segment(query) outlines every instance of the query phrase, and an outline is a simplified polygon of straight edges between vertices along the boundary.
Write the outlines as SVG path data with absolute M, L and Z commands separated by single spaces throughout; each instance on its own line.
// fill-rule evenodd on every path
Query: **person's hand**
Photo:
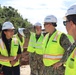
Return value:
M 14 60 L 9 63 L 13 66 L 17 61 Z
M 61 62 L 58 62 L 54 64 L 53 67 L 54 69 L 58 69 L 62 64 Z
M 12 61 L 16 59 L 16 56 L 11 56 L 7 58 L 9 59 L 7 60 Z

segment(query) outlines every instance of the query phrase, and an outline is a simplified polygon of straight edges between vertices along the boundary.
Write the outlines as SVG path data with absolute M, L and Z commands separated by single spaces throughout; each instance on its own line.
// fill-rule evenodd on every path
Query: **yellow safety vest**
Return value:
M 76 47 L 69 57 L 66 64 L 65 75 L 76 75 Z
M 17 56 L 18 49 L 19 45 L 18 40 L 15 38 L 13 38 L 11 42 L 11 49 L 10 56 Z M 0 40 L 0 54 L 4 56 L 8 56 L 8 53 L 4 43 L 1 38 Z M 4 65 L 5 66 L 11 67 L 10 61 L 6 60 L 0 59 L 0 64 Z M 13 65 L 15 66 L 19 65 L 19 61 L 15 63 L 17 64 Z
M 69 40 L 71 43 L 72 45 L 74 42 L 74 40 L 72 36 L 68 34 L 67 36 Z M 64 65 L 65 67 L 66 65 L 66 61 Z
M 43 60 L 45 66 L 50 66 L 54 64 L 59 61 L 62 57 L 64 53 L 64 49 L 60 46 L 59 39 L 60 41 L 61 32 L 57 31 L 56 32 L 55 31 L 49 39 L 48 44 L 47 42 L 49 35 L 49 33 L 45 35 L 47 36 L 44 37 L 43 43 L 43 47 L 44 51 Z
M 76 47 L 74 50 L 74 72 L 75 74 L 73 75 L 76 75 Z
M 76 47 L 69 57 L 66 64 L 65 75 L 76 75 L 75 71 L 76 72 L 75 66 L 76 68 L 75 63 L 76 65 Z
M 21 41 L 17 34 L 13 36 L 15 37 L 13 38 L 17 38 L 19 42 L 21 49 L 22 53 L 23 52 L 23 48 L 24 42 L 25 41 L 23 36 L 22 39 L 23 41 L 21 43 Z
M 67 60 L 66 64 L 65 75 L 74 75 L 74 63 L 73 59 L 75 58 L 73 58 L 74 54 L 73 56 L 74 52 L 75 51 L 73 51 Z M 68 37 L 71 43 L 75 42 L 74 41 L 73 37 L 69 35 L 68 36 Z
M 42 45 L 43 38 L 44 38 L 43 34 L 41 34 L 41 35 L 37 41 L 36 40 L 36 34 L 32 32 L 31 34 L 29 43 L 27 51 L 29 52 L 33 52 L 31 53 L 36 52 L 37 54 L 41 54 L 42 55 L 43 54 L 43 50 L 41 45 Z

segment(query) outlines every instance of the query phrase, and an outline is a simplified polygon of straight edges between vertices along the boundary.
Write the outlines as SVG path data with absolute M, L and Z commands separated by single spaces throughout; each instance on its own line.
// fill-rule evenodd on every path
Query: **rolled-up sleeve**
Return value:
M 60 38 L 60 45 L 63 47 L 65 51 L 61 60 L 59 61 L 63 63 L 66 62 L 66 61 L 70 55 L 73 50 L 72 49 L 68 51 L 68 49 L 71 45 L 71 43 L 66 35 L 66 34 L 63 33 Z

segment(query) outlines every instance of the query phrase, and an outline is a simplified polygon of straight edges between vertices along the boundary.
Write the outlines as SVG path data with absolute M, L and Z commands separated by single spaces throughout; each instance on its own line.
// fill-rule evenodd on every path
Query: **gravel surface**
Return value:
M 20 67 L 20 72 L 21 74 L 19 75 L 30 75 L 30 66 L 28 65 L 24 65 Z

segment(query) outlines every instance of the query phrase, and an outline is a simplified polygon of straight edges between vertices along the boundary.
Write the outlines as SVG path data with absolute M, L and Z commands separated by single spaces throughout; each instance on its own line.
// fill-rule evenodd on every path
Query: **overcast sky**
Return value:
M 29 21 L 33 24 L 37 22 L 40 22 L 42 25 L 44 21 L 44 19 L 47 15 L 51 15 L 51 14 L 56 16 L 58 20 L 58 21 L 57 25 L 58 23 L 57 29 L 61 31 L 66 32 L 65 27 L 64 28 L 62 21 L 63 23 L 63 18 L 65 14 L 67 9 L 72 5 L 75 4 L 76 0 L 0 0 L 1 7 L 2 6 L 11 6 L 16 9 L 17 9 L 20 14 L 21 14 L 24 19 L 27 18 L 28 20 Z

